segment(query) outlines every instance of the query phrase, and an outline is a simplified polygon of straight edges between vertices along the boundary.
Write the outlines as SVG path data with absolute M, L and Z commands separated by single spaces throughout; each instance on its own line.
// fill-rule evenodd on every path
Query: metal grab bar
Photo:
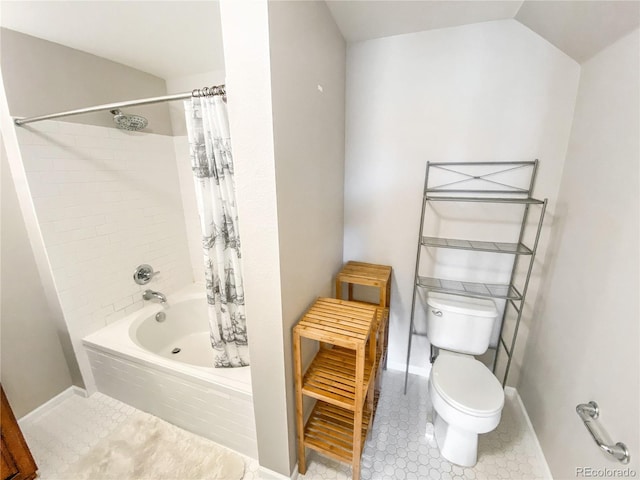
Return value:
M 592 401 L 586 404 L 580 404 L 576 406 L 576 411 L 577 413 L 584 423 L 587 429 L 596 443 L 603 451 L 612 456 L 624 464 L 628 464 L 630 460 L 630 455 L 625 444 L 621 442 L 619 442 L 614 445 L 610 445 L 602 438 L 600 434 L 594 426 L 599 416 L 599 408 L 596 402 Z

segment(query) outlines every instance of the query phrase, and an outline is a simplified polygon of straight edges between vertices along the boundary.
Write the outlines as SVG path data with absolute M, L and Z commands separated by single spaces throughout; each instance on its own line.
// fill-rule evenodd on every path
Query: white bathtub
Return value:
M 87 350 L 98 390 L 103 393 L 256 459 L 257 449 L 249 368 L 218 369 L 211 367 L 213 355 L 210 347 L 205 294 L 201 287 L 190 286 L 169 296 L 165 305 L 150 302 L 142 309 L 84 338 L 83 343 Z M 165 320 L 159 323 L 155 317 L 160 311 L 166 314 Z M 171 352 L 180 349 L 178 353 Z

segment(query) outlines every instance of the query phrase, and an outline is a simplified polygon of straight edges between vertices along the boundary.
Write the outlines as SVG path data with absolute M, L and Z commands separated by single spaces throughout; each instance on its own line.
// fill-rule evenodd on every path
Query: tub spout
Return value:
M 160 303 L 166 303 L 167 300 L 165 295 L 159 292 L 151 290 L 145 290 L 142 295 L 143 299 L 146 300 L 151 300 L 156 299 L 160 301 Z

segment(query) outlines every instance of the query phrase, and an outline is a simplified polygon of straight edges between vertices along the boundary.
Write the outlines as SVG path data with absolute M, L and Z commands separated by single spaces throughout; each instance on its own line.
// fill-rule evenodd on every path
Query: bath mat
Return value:
M 65 474 L 66 478 L 77 480 L 238 480 L 244 476 L 244 460 L 240 455 L 209 440 L 183 430 L 158 418 L 143 412 L 136 412 L 122 425 L 101 441 L 69 468 Z

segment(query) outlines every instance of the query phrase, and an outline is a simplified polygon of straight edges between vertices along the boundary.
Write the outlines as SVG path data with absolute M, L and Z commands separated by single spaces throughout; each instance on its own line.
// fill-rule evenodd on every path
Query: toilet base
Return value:
M 438 447 L 442 456 L 451 463 L 465 467 L 473 467 L 477 462 L 478 434 L 468 431 L 461 430 L 446 423 L 439 414 L 434 410 L 434 416 L 435 436 Z

